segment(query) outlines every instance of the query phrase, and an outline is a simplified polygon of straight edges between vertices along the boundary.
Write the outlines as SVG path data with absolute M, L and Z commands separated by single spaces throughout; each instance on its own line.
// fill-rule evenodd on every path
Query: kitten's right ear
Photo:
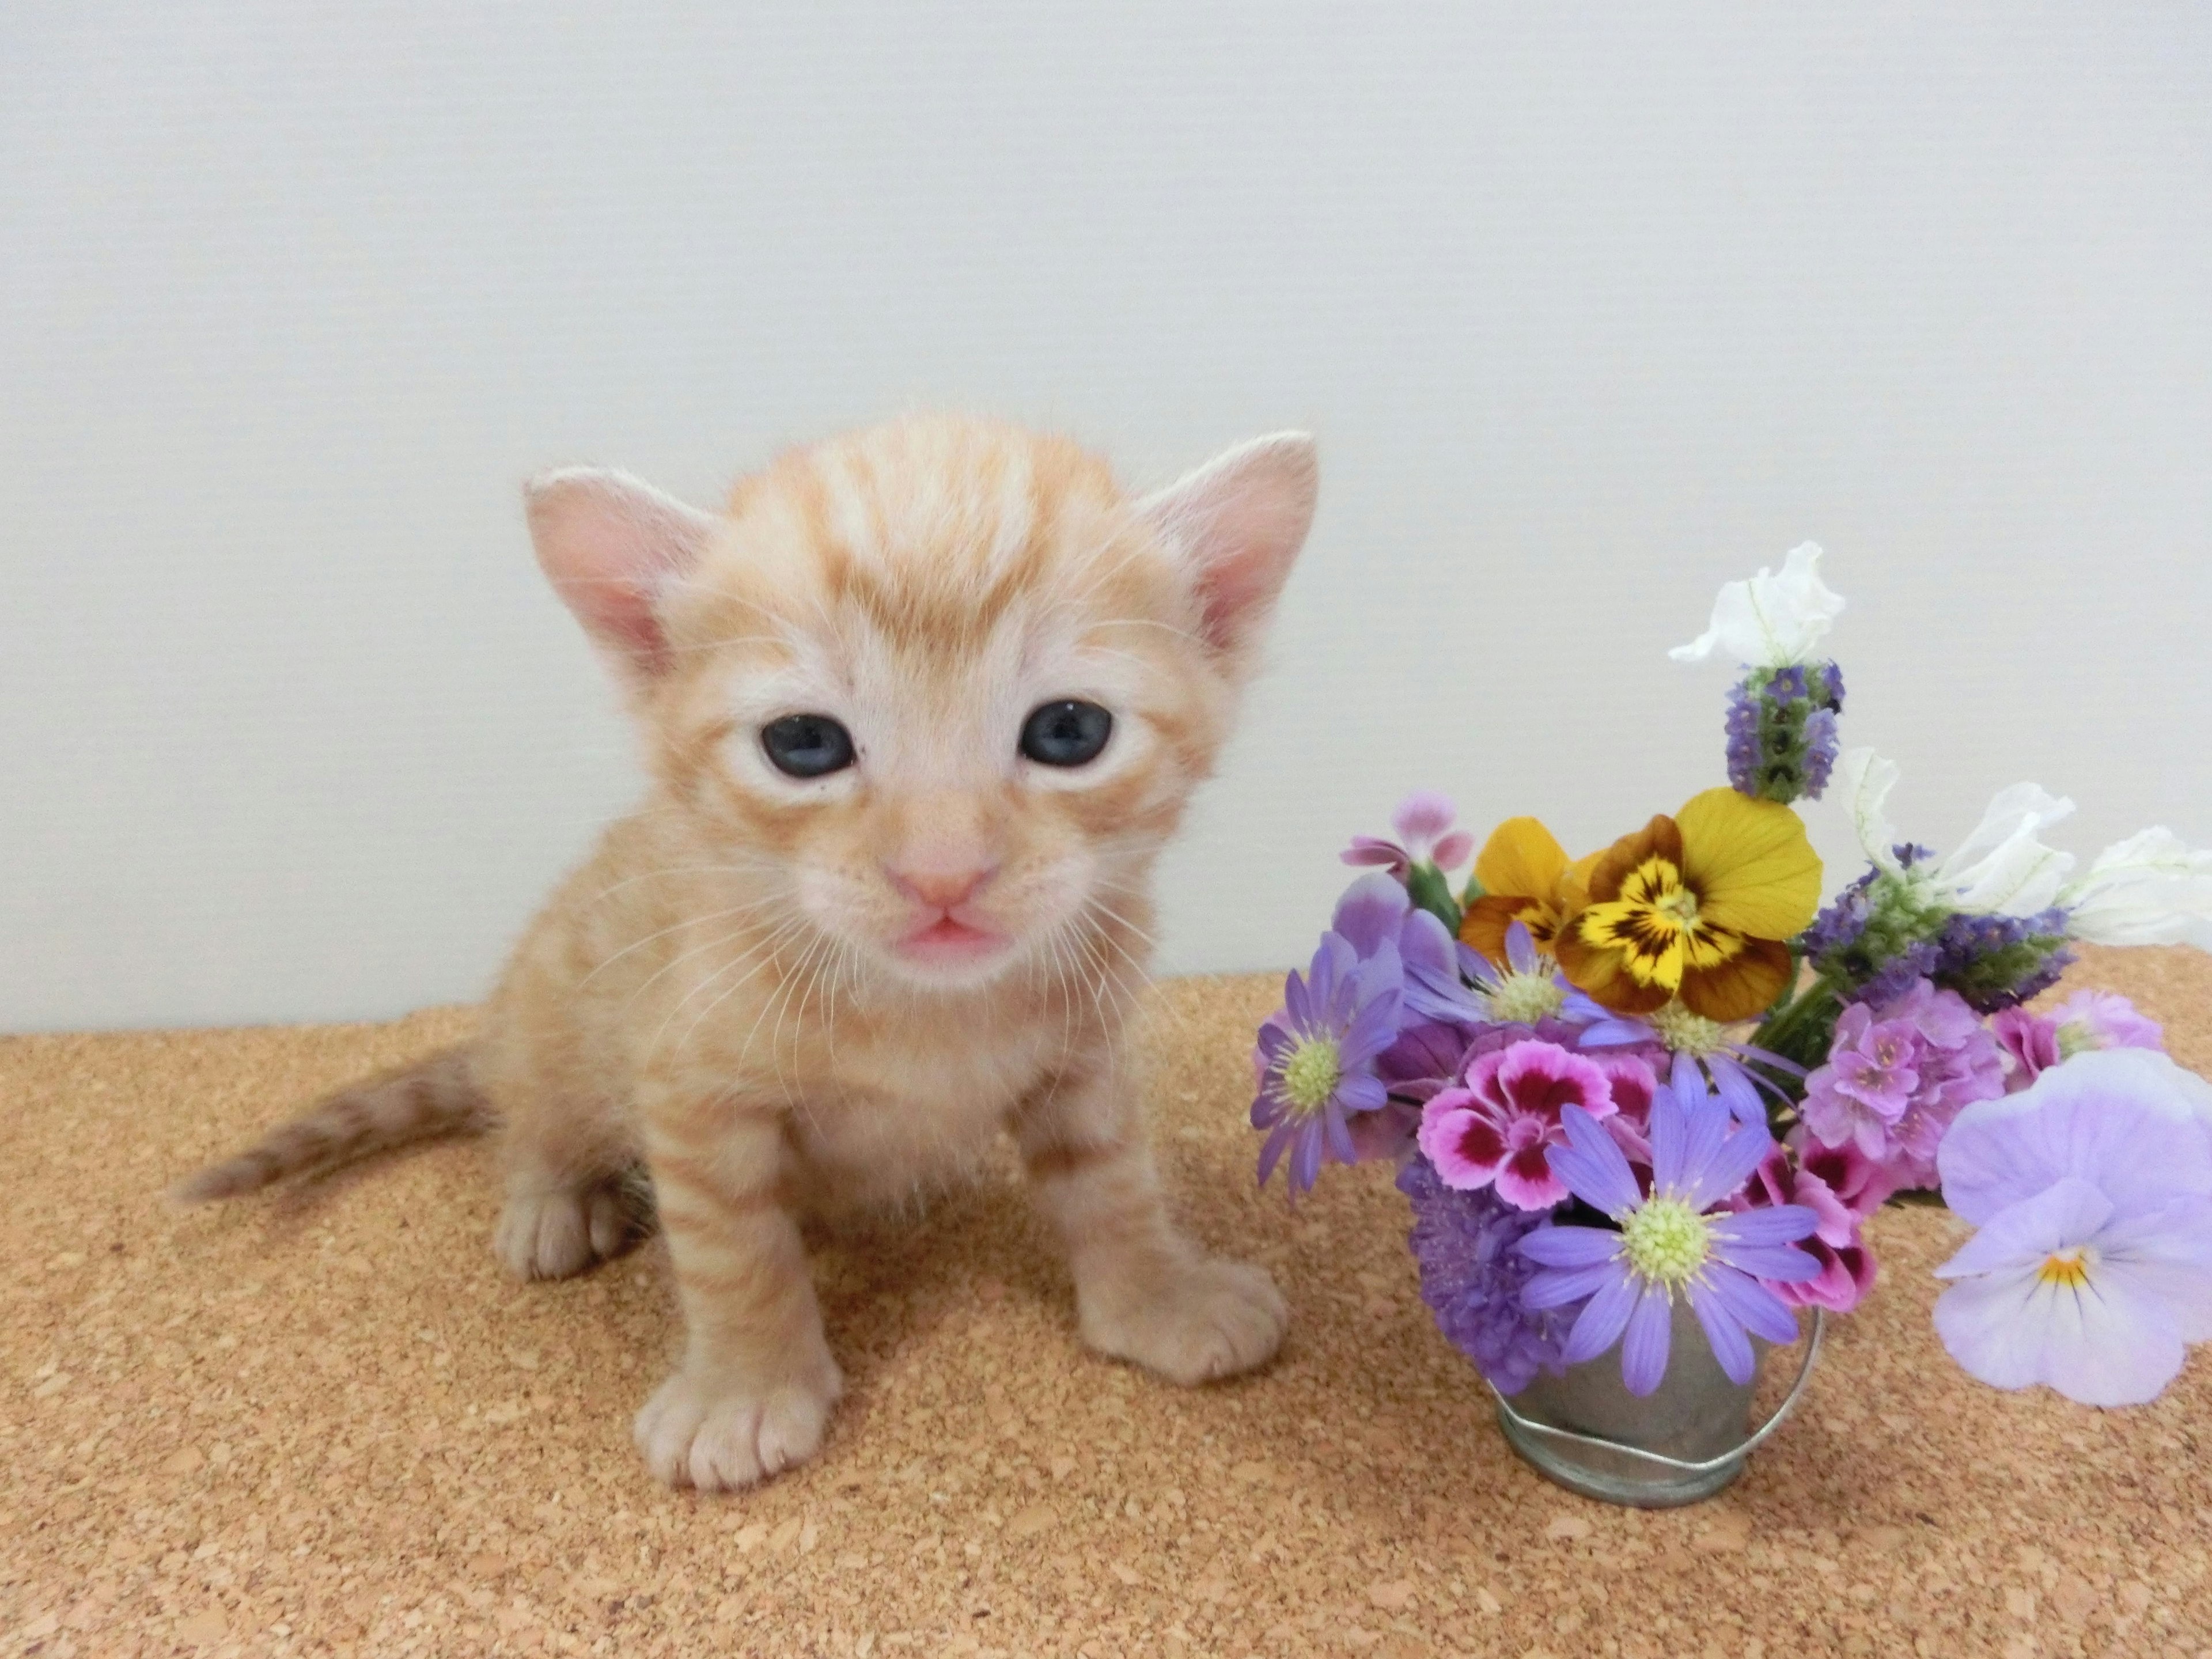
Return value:
M 1239 673 L 1245 669 L 1310 526 L 1317 501 L 1318 468 L 1315 441 L 1303 432 L 1289 432 L 1251 441 L 1224 453 L 1169 488 L 1143 500 L 1137 507 L 1184 562 L 1199 603 L 1204 638 Z
M 657 602 L 666 584 L 696 565 L 717 521 L 626 474 L 609 470 L 572 468 L 541 473 L 525 486 L 526 513 L 537 557 L 549 580 L 593 640 L 638 678 L 651 678 L 666 665 L 667 641 L 658 615 Z

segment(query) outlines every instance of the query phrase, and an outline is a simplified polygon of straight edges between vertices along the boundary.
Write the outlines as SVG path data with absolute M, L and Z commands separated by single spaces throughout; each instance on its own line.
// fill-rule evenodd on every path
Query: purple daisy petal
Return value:
M 1717 1243 L 1762 1246 L 1792 1243 L 1812 1234 L 1818 1230 L 1819 1218 L 1811 1208 L 1794 1203 L 1764 1206 L 1711 1218 L 1707 1224 L 1709 1237 Z
M 1530 932 L 1524 923 L 1516 919 L 1509 925 L 1504 936 L 1509 966 L 1516 975 L 1531 975 L 1536 974 L 1540 965 Z
M 1638 1022 L 1607 1016 L 1584 1028 L 1578 1041 L 1580 1048 L 1618 1047 L 1647 1043 L 1654 1041 L 1654 1034 L 1650 1028 Z M 1571 1018 L 1571 1010 L 1563 1006 L 1562 1013 Z
M 1544 1270 L 1533 1276 L 1522 1291 L 1523 1306 L 1539 1311 L 1579 1303 L 1620 1277 L 1620 1269 L 1610 1261 L 1573 1267 Z
M 1699 1210 L 1709 1207 L 1711 1200 L 1695 1199 L 1702 1172 L 1710 1170 L 1723 1150 L 1735 1120 L 1727 1106 L 1716 1097 L 1708 1097 L 1684 1115 L 1685 1140 L 1680 1186 L 1676 1188 Z M 1763 1114 L 1760 1120 L 1760 1133 L 1764 1133 Z
M 1340 1094 L 1326 1103 L 1320 1115 L 1322 1135 L 1328 1151 L 1339 1162 L 1348 1164 L 1357 1162 L 1358 1152 L 1340 1104 Z
M 1662 1090 L 1656 1092 L 1647 1115 L 1647 1130 L 1652 1153 L 1653 1183 L 1655 1191 L 1677 1192 L 1683 1187 L 1689 1129 L 1681 1108 L 1672 1091 Z
M 1584 1306 L 1569 1332 L 1561 1355 L 1568 1364 L 1592 1359 L 1607 1352 L 1620 1340 L 1639 1297 L 1638 1283 L 1623 1272 L 1602 1283 Z
M 1555 1176 L 1577 1197 L 1616 1218 L 1635 1208 L 1643 1200 L 1633 1172 L 1617 1143 L 1596 1120 L 1577 1105 L 1563 1108 L 1560 1120 L 1568 1144 L 1551 1146 L 1547 1154 Z
M 1822 1262 L 1807 1252 L 1790 1245 L 1746 1245 L 1728 1247 L 1714 1253 L 1713 1259 L 1766 1282 L 1784 1284 L 1803 1283 L 1819 1277 L 1822 1270 Z
M 1258 1181 L 1260 1185 L 1265 1185 L 1299 1127 L 1297 1123 L 1278 1122 L 1262 1145 L 1258 1167 Z
M 1723 1264 L 1709 1265 L 1700 1278 L 1707 1288 L 1748 1331 L 1773 1343 L 1784 1344 L 1796 1340 L 1798 1332 L 1795 1316 L 1775 1293 L 1752 1278 Z
M 1705 1064 L 1720 1098 L 1726 1103 L 1731 1115 L 1740 1122 L 1765 1126 L 1765 1110 L 1759 1090 L 1743 1067 L 1728 1054 L 1717 1053 L 1708 1056 Z
M 1299 1121 L 1291 1153 L 1289 1178 L 1293 1190 L 1310 1190 L 1317 1178 L 1323 1151 L 1323 1131 L 1321 1119 L 1309 1117 Z
M 1740 1192 L 1774 1146 L 1773 1139 L 1762 1124 L 1741 1126 L 1723 1139 L 1709 1160 L 1693 1172 L 1684 1195 L 1686 1200 L 1702 1212 Z M 1724 1129 L 1729 1121 L 1725 1109 L 1716 1102 L 1711 1109 Z
M 1622 1372 L 1624 1384 L 1631 1395 L 1643 1396 L 1654 1393 L 1663 1378 L 1669 1357 L 1672 1319 L 1672 1304 L 1665 1291 L 1647 1285 L 1642 1291 L 1627 1322 L 1622 1346 Z
M 1365 1113 L 1379 1109 L 1388 1102 L 1388 1091 L 1380 1079 L 1367 1073 L 1344 1076 L 1339 1083 L 1335 1097 L 1346 1112 Z
M 1688 1300 L 1705 1334 L 1714 1357 L 1729 1379 L 1740 1386 L 1749 1382 L 1756 1371 L 1756 1358 L 1742 1324 L 1705 1282 L 1692 1279 L 1685 1288 Z
M 1621 1235 L 1607 1230 L 1574 1225 L 1554 1225 L 1534 1231 L 1519 1242 L 1520 1254 L 1548 1267 L 1560 1268 L 1580 1267 L 1610 1261 L 1620 1252 Z

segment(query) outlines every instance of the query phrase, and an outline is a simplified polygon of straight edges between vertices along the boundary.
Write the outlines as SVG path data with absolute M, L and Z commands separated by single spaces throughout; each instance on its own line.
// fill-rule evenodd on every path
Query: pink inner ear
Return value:
M 1210 643 L 1224 653 L 1240 653 L 1255 641 L 1310 529 L 1316 497 L 1317 471 L 1313 444 L 1302 434 L 1283 434 L 1235 449 L 1143 504 L 1143 511 L 1190 562 L 1193 586 L 1201 608 L 1203 629 Z
M 526 492 L 527 514 L 538 558 L 550 581 L 595 641 L 616 653 L 632 671 L 648 677 L 666 667 L 667 641 L 656 609 L 659 597 L 668 580 L 690 568 L 702 550 L 714 520 L 621 473 L 576 470 L 550 474 L 532 482 Z

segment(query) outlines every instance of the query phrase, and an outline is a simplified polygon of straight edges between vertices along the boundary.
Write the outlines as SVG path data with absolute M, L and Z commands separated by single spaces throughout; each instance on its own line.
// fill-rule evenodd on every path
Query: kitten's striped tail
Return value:
M 171 1200 L 187 1206 L 254 1192 L 302 1170 L 343 1164 L 378 1150 L 447 1133 L 482 1133 L 495 1126 L 496 1118 L 471 1075 L 469 1048 L 461 1045 L 340 1090 L 301 1116 L 271 1130 L 258 1145 L 238 1155 L 203 1170 L 170 1188 Z

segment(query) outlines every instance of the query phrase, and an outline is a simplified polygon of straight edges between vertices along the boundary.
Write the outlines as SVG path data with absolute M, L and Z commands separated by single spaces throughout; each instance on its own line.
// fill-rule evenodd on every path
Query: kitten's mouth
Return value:
M 899 953 L 911 960 L 930 964 L 970 964 L 997 952 L 1009 942 L 1005 936 L 962 922 L 947 914 L 898 942 Z

